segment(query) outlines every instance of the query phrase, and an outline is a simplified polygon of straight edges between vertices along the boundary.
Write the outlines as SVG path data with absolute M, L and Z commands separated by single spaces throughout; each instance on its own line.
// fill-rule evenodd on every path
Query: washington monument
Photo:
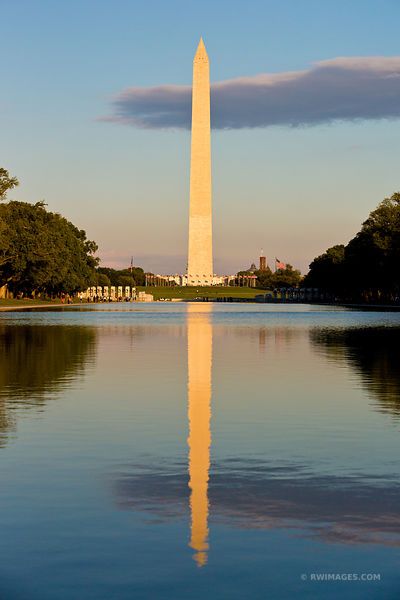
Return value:
M 193 62 L 192 115 L 191 146 L 190 191 L 189 228 L 188 261 L 188 285 L 211 285 L 213 281 L 212 228 L 211 164 L 210 129 L 210 90 L 209 61 L 205 46 L 201 37 Z

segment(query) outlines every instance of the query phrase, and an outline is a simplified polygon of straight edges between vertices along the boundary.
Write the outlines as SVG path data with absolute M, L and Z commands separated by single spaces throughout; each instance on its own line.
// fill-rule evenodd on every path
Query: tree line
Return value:
M 246 271 L 239 271 L 236 276 L 247 276 L 251 273 L 257 277 L 256 286 L 257 288 L 271 290 L 278 288 L 287 288 L 298 287 L 302 280 L 301 272 L 295 269 L 288 263 L 285 268 L 277 269 L 274 273 L 268 265 L 264 270 Z
M 0 287 L 5 285 L 16 296 L 57 296 L 65 294 L 73 294 L 95 285 L 142 285 L 144 278 L 143 270 L 139 268 L 120 270 L 122 271 L 98 267 L 99 260 L 95 255 L 98 249 L 96 242 L 88 239 L 84 230 L 80 229 L 58 213 L 48 211 L 44 202 L 33 204 L 17 201 L 4 202 L 8 191 L 19 185 L 17 178 L 11 177 L 6 169 L 0 167 L 0 209 Z
M 264 289 L 287 288 L 298 287 L 302 279 L 300 271 L 296 270 L 289 263 L 284 268 L 278 269 L 274 272 L 268 267 L 264 270 L 258 270 L 254 272 L 257 277 L 257 287 Z
M 133 266 L 126 269 L 118 270 L 108 267 L 100 267 L 97 269 L 98 279 L 98 285 L 107 286 L 145 286 L 145 275 L 144 270 L 140 267 L 135 267 Z
M 315 258 L 310 265 L 310 269 L 304 280 L 304 286 L 316 287 L 329 293 L 337 299 L 372 303 L 393 302 L 399 302 L 400 296 L 400 193 L 395 193 L 390 197 L 386 198 L 371 212 L 359 231 L 347 245 L 340 244 L 327 249 L 323 254 Z

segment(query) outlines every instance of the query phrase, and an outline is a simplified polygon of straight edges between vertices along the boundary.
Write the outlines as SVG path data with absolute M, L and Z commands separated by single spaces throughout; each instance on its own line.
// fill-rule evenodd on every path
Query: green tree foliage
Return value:
M 273 275 L 273 281 L 274 287 L 281 288 L 293 287 L 297 287 L 301 280 L 301 275 L 300 271 L 296 270 L 288 263 L 284 269 L 278 269 Z
M 264 270 L 259 270 L 255 271 L 255 275 L 257 276 L 257 287 L 264 289 L 270 289 L 275 287 L 273 281 L 273 274 L 272 270 L 268 267 Z
M 400 193 L 395 193 L 389 198 L 385 198 L 362 225 L 361 229 L 343 250 L 335 251 L 333 261 L 332 250 L 344 248 L 340 245 L 330 249 L 323 255 L 315 259 L 310 265 L 310 270 L 305 279 L 305 285 L 310 285 L 333 291 L 343 297 L 370 301 L 393 300 L 398 299 L 400 291 Z
M 102 274 L 107 276 L 110 283 L 108 284 L 101 284 L 99 281 L 99 285 L 126 286 L 141 286 L 145 285 L 145 274 L 142 268 L 138 267 L 134 267 L 120 270 L 118 270 L 108 267 L 99 267 L 97 270 L 98 274 Z
M 98 261 L 93 254 L 98 250 L 95 242 L 86 239 L 86 233 L 78 228 L 58 214 L 47 211 L 43 203 L 31 204 L 13 201 L 0 205 L 0 285 L 7 284 L 12 291 L 33 294 L 40 292 L 55 294 L 63 292 L 71 293 L 84 289 L 95 280 L 95 268 Z
M 300 271 L 294 269 L 289 263 L 284 269 L 278 269 L 274 274 L 268 266 L 266 270 L 259 270 L 255 272 L 257 279 L 257 287 L 264 289 L 285 288 L 298 286 L 301 280 L 301 275 Z
M 129 275 L 120 275 L 118 278 L 118 285 L 121 286 L 135 286 L 135 281 L 133 277 Z
M 110 278 L 106 275 L 107 274 L 97 272 L 96 275 L 95 280 L 96 278 L 96 285 L 103 286 L 110 286 L 111 284 Z
M 19 185 L 19 180 L 15 177 L 10 177 L 9 172 L 5 169 L 0 167 L 0 200 L 6 200 L 7 191 Z

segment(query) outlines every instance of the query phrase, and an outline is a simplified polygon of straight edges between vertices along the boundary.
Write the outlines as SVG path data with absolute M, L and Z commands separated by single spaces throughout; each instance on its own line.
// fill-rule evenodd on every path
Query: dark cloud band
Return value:
M 216 129 L 233 129 L 266 127 L 274 125 L 289 126 L 313 125 L 335 121 L 356 120 L 392 119 L 400 117 L 400 57 L 374 57 L 352 58 L 346 57 L 318 62 L 308 70 L 273 74 L 266 74 L 214 83 L 211 87 L 211 111 L 212 127 Z M 185 129 L 190 128 L 191 100 L 191 86 L 164 85 L 150 88 L 131 87 L 118 94 L 112 104 L 114 113 L 102 120 L 130 125 L 135 127 L 158 129 L 166 128 Z

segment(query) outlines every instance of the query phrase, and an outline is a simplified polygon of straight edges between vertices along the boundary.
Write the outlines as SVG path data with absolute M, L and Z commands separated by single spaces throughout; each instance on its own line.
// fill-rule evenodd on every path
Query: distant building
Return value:
M 138 302 L 153 302 L 154 300 L 154 296 L 151 294 L 147 293 L 143 291 L 140 291 L 138 294 Z
M 209 280 L 195 279 L 190 279 L 190 276 L 186 274 L 184 275 L 177 274 L 173 275 L 156 275 L 148 273 L 145 276 L 145 285 L 148 287 L 157 287 L 161 286 L 163 287 L 186 286 L 204 286 L 207 282 L 209 286 L 218 286 L 225 285 L 226 276 L 212 276 Z
M 247 273 L 252 274 L 254 274 L 257 269 L 256 265 L 254 264 L 256 263 L 252 263 L 247 271 Z

